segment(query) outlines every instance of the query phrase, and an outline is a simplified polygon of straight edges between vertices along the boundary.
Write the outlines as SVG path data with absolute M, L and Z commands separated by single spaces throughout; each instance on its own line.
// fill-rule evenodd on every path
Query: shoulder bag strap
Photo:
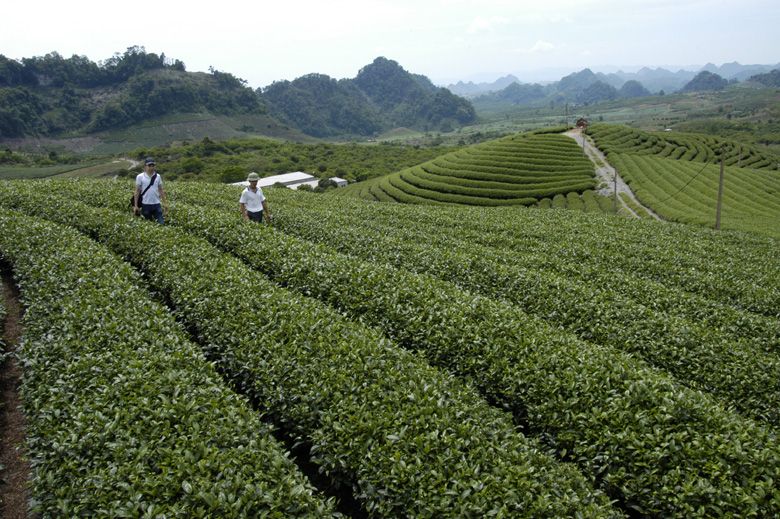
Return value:
M 156 171 L 151 178 L 151 180 L 149 184 L 143 191 L 140 195 L 139 198 L 139 204 L 143 203 L 142 202 L 142 199 L 145 194 L 152 186 L 157 176 L 157 175 Z

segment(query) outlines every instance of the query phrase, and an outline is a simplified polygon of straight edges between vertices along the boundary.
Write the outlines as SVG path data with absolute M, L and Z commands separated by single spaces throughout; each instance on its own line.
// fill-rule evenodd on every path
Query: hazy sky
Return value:
M 0 28 L 0 54 L 13 59 L 43 55 L 55 50 L 66 58 L 78 53 L 98 63 L 133 45 L 183 61 L 189 71 L 207 71 L 210 66 L 245 79 L 251 87 L 265 87 L 275 80 L 292 79 L 314 71 L 336 78 L 352 78 L 378 55 L 393 59 L 410 72 L 422 74 L 441 85 L 461 80 L 489 81 L 513 73 L 523 81 L 559 79 L 562 75 L 588 67 L 595 71 L 634 70 L 641 66 L 687 67 L 730 62 L 770 64 L 780 62 L 780 0 L 551 0 L 529 1 L 507 0 L 307 0 L 176 2 L 137 0 L 122 3 L 86 0 L 58 1 L 19 0 L 5 3 Z

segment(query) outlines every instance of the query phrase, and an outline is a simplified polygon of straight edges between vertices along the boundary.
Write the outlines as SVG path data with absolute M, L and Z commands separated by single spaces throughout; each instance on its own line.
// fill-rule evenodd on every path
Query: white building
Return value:
M 312 188 L 316 188 L 319 182 L 318 178 L 310 174 L 299 171 L 294 172 L 270 176 L 258 179 L 258 187 L 262 188 L 280 184 L 291 189 L 297 189 L 303 185 L 308 185 Z M 335 183 L 337 187 L 343 187 L 349 184 L 347 180 L 337 177 L 329 178 Z M 246 187 L 249 185 L 248 181 L 240 181 L 232 184 Z
M 261 178 L 258 182 L 258 186 L 262 188 L 272 186 L 276 184 L 280 184 L 291 189 L 296 189 L 302 185 L 306 184 L 311 186 L 312 188 L 317 187 L 319 179 L 307 173 L 298 171 L 299 172 L 293 172 Z M 233 185 L 240 185 L 246 187 L 249 185 L 248 181 L 235 182 Z

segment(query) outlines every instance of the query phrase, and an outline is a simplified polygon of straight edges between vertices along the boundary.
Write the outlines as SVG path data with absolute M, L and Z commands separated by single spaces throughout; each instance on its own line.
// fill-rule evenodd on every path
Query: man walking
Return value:
M 272 216 L 270 213 L 266 199 L 261 189 L 257 185 L 259 178 L 258 173 L 252 172 L 246 177 L 249 185 L 241 194 L 239 202 L 242 215 L 244 219 L 257 222 L 262 222 L 264 216 L 267 223 L 271 223 Z
M 164 213 L 167 213 L 167 203 L 165 193 L 163 187 L 162 179 L 156 171 L 156 165 L 152 156 L 145 159 L 144 171 L 137 175 L 135 183 L 136 186 L 134 196 L 134 213 L 138 214 L 140 209 L 140 214 L 145 218 L 149 220 L 155 220 L 160 224 L 164 224 Z

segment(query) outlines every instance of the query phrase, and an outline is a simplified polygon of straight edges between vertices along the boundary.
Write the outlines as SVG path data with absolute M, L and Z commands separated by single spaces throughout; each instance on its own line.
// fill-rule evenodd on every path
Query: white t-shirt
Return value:
M 149 188 L 143 196 L 143 199 L 138 201 L 140 207 L 141 203 L 149 205 L 161 203 L 160 194 L 159 190 L 162 185 L 162 178 L 158 173 L 154 183 L 154 185 L 150 188 Z M 151 181 L 151 177 L 145 171 L 137 175 L 135 183 L 138 188 L 140 188 L 139 195 L 144 191 Z
M 261 188 L 257 186 L 257 190 L 255 193 L 247 187 L 242 193 L 239 201 L 241 204 L 245 204 L 247 211 L 254 212 L 262 211 L 263 209 L 262 203 L 265 199 Z

